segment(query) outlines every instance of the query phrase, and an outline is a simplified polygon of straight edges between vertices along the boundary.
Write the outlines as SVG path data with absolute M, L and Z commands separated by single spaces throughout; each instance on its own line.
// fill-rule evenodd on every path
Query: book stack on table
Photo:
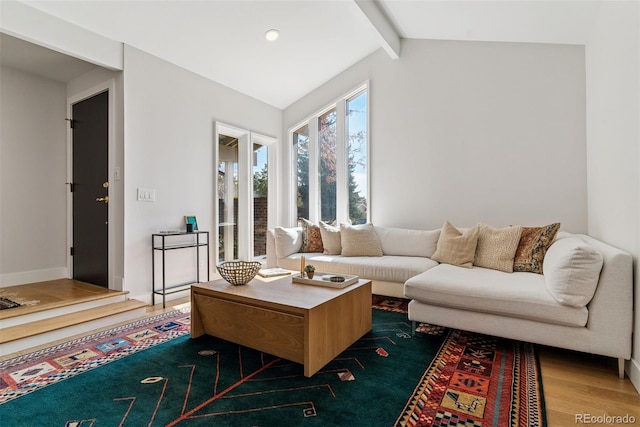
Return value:
M 265 278 L 284 276 L 292 274 L 293 273 L 289 270 L 284 269 L 275 267 L 277 268 L 264 268 L 259 270 L 257 274 L 262 277 Z

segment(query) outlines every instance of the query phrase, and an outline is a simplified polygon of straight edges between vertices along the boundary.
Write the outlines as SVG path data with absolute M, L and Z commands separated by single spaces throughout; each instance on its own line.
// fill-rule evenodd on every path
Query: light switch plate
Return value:
M 138 188 L 137 191 L 137 200 L 139 201 L 154 202 L 155 200 L 155 189 L 150 189 Z

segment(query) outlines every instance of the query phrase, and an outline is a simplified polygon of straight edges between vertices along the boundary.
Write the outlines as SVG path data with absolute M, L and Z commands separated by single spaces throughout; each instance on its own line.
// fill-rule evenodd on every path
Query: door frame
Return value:
M 116 128 L 115 119 L 116 115 L 115 94 L 116 88 L 115 79 L 111 78 L 76 94 L 67 97 L 67 118 L 73 119 L 73 105 L 103 92 L 108 91 L 108 163 L 108 183 L 109 181 L 108 195 L 110 199 L 108 206 L 108 289 L 120 290 L 114 280 L 114 273 L 116 256 L 115 251 L 115 205 L 111 201 L 114 197 L 113 185 L 114 177 L 112 173 L 116 164 L 115 154 L 116 134 Z M 69 250 L 73 245 L 73 196 L 71 191 L 67 191 L 67 247 L 66 251 L 67 261 L 67 278 L 73 278 L 73 259 Z M 67 183 L 71 183 L 73 179 L 73 134 L 71 126 L 67 126 Z
M 214 193 L 214 222 L 216 230 L 212 237 L 216 243 L 213 249 L 213 256 L 217 263 L 219 256 L 219 250 L 218 245 L 220 229 L 219 225 L 218 198 L 218 171 L 220 159 L 219 146 L 219 135 L 224 135 L 238 138 L 238 226 L 238 259 L 253 260 L 254 256 L 253 243 L 254 234 L 253 211 L 253 171 L 252 167 L 253 151 L 252 147 L 254 143 L 266 146 L 268 150 L 268 177 L 269 181 L 268 194 L 268 220 L 267 227 L 272 228 L 276 225 L 277 165 L 277 138 L 252 131 L 218 121 L 214 125 L 214 174 L 215 178 Z

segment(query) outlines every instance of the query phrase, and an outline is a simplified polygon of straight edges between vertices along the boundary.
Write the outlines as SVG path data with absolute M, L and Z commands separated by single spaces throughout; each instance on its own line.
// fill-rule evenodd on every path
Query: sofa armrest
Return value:
M 589 313 L 587 328 L 597 333 L 607 341 L 609 345 L 622 349 L 622 358 L 629 359 L 631 354 L 633 315 L 633 260 L 631 255 L 608 244 L 586 235 L 577 235 L 601 252 L 604 260 L 597 288 L 593 298 L 587 306 Z

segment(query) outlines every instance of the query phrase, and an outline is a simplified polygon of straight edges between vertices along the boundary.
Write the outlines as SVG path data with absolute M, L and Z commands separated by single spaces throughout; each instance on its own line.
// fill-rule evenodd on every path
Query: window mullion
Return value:
M 238 149 L 238 222 L 237 226 L 238 234 L 238 258 L 244 260 L 253 260 L 253 242 L 252 203 L 252 172 L 251 168 L 252 162 L 252 151 L 248 135 L 244 134 L 239 138 Z

